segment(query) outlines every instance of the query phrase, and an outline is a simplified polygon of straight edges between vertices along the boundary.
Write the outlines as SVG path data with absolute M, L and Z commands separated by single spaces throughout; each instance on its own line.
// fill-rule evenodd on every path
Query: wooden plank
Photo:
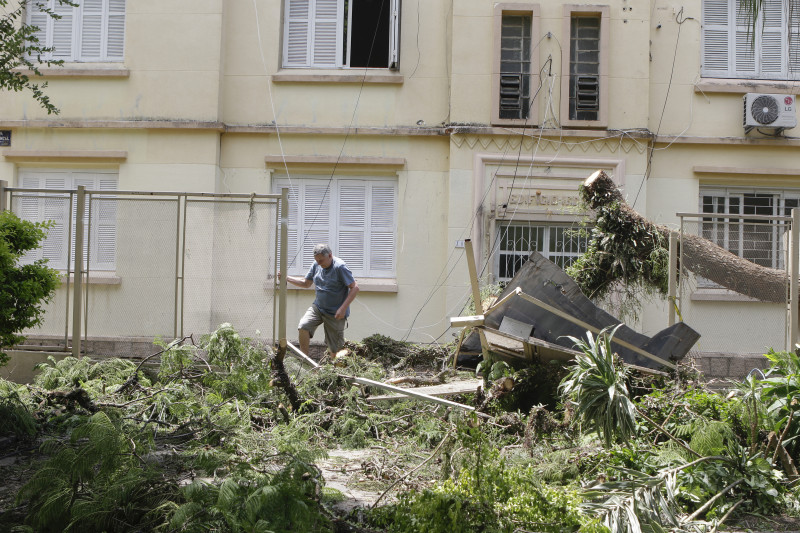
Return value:
M 351 383 L 356 383 L 360 385 L 371 386 L 400 394 L 406 395 L 413 398 L 420 399 L 463 410 L 473 412 L 479 417 L 491 419 L 492 417 L 483 413 L 476 411 L 474 407 L 469 406 L 433 396 L 417 392 L 412 389 L 405 389 L 384 383 L 364 378 L 353 376 L 339 375 L 344 379 Z
M 472 316 L 454 317 L 450 317 L 450 327 L 461 327 L 470 326 L 483 325 L 484 321 L 484 315 L 474 315 Z
M 291 342 L 286 341 L 287 346 L 297 357 L 311 366 L 318 369 L 320 365 L 308 356 L 302 352 L 299 348 L 295 347 Z
M 409 390 L 431 396 L 441 397 L 446 396 L 476 392 L 477 388 L 483 384 L 483 379 L 474 379 L 465 381 L 457 381 L 440 385 L 417 387 L 402 390 Z M 390 401 L 408 399 L 408 395 L 404 394 L 391 394 L 393 395 L 372 396 L 367 398 L 367 402 Z

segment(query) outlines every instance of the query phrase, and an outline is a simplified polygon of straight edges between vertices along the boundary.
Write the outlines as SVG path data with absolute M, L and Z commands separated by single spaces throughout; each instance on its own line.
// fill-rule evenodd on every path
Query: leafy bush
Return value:
M 9 211 L 2 211 L 0 215 L 0 367 L 8 362 L 8 356 L 3 350 L 20 343 L 26 338 L 19 333 L 24 330 L 39 325 L 43 319 L 43 305 L 50 302 L 60 282 L 59 273 L 46 265 L 46 260 L 38 260 L 24 265 L 20 264 L 22 257 L 29 251 L 36 249 L 45 237 L 49 223 L 35 223 L 22 220 Z
M 292 460 L 275 475 L 253 474 L 246 477 L 231 476 L 218 485 L 196 481 L 181 490 L 186 502 L 175 510 L 170 519 L 170 527 L 176 530 L 189 532 L 212 531 L 292 532 L 309 531 L 320 532 L 333 531 L 330 522 L 324 514 L 319 500 L 320 488 L 317 471 L 301 461 Z
M 374 510 L 371 516 L 372 523 L 391 532 L 407 533 L 423 531 L 438 533 L 485 532 L 489 533 L 525 530 L 548 532 L 577 531 L 606 531 L 597 521 L 579 511 L 580 497 L 574 489 L 552 488 L 535 481 L 536 477 L 531 467 L 509 466 L 498 450 L 487 438 L 481 427 L 473 421 L 459 426 L 458 443 L 471 452 L 464 457 L 460 472 L 456 479 L 438 483 L 431 489 L 403 494 L 397 504 Z

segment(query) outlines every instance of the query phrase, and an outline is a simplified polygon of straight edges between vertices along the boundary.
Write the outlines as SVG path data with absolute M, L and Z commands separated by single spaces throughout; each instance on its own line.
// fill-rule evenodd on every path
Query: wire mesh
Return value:
M 69 254 L 71 243 L 74 239 L 74 230 L 71 222 L 70 213 L 74 205 L 74 200 L 70 192 L 19 192 L 11 194 L 9 205 L 12 212 L 22 219 L 35 222 L 50 221 L 50 226 L 46 232 L 47 236 L 40 248 L 30 251 L 23 256 L 22 263 L 27 264 L 40 260 L 47 260 L 49 266 L 63 271 L 62 286 L 55 294 L 52 300 L 42 306 L 45 319 L 40 326 L 23 331 L 22 335 L 34 334 L 51 338 L 48 344 L 67 345 L 67 329 L 69 325 L 69 313 L 72 303 L 72 293 L 67 290 L 71 281 L 69 274 L 73 255 Z
M 160 337 L 171 340 L 176 334 L 175 320 L 179 201 L 178 197 L 150 197 L 117 195 L 110 197 L 96 193 L 87 195 L 87 207 L 84 268 L 89 267 L 85 277 L 84 332 L 87 337 Z
M 190 334 L 200 336 L 215 330 L 222 323 L 231 323 L 242 335 L 270 340 L 275 338 L 276 286 L 277 198 L 261 196 L 246 198 L 224 195 L 97 190 L 86 192 L 86 207 L 83 214 L 82 336 L 86 339 L 162 338 L 166 340 Z M 50 221 L 47 237 L 40 248 L 29 253 L 23 259 L 24 264 L 46 258 L 50 266 L 62 272 L 63 282 L 51 302 L 44 306 L 44 323 L 22 334 L 48 339 L 48 343 L 68 347 L 71 343 L 74 301 L 75 239 L 77 192 L 72 190 L 18 189 L 9 189 L 11 210 L 23 219 L 37 222 Z
M 182 334 L 203 334 L 213 331 L 222 323 L 231 323 L 240 334 L 253 338 L 274 339 L 273 305 L 276 295 L 275 278 L 275 264 L 276 200 L 238 200 L 190 199 L 186 203 L 183 307 Z
M 790 226 L 788 217 L 756 217 L 750 218 L 703 214 L 704 215 L 681 215 L 681 251 L 679 259 L 681 270 L 679 289 L 679 311 L 681 319 L 700 333 L 701 337 L 694 349 L 696 352 L 749 355 L 762 354 L 771 348 L 782 350 L 787 348 L 789 333 L 789 276 L 787 272 Z M 736 270 L 729 267 L 734 259 L 722 250 L 767 269 L 768 276 L 763 276 L 754 271 Z M 704 256 L 690 251 L 689 238 L 700 236 L 722 249 L 707 248 Z

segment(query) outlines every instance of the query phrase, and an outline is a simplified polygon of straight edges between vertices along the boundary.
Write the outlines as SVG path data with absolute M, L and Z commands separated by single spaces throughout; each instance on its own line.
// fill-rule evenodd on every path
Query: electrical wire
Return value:
M 675 67 L 679 45 L 682 25 L 688 20 L 694 20 L 694 17 L 683 17 L 684 8 L 682 6 L 680 10 L 675 16 L 678 27 L 671 70 L 661 114 L 657 128 L 655 133 L 651 134 L 648 157 L 645 172 L 640 184 L 633 202 L 630 208 L 635 209 L 636 204 L 641 193 L 644 183 L 648 180 L 652 170 L 652 161 L 655 150 L 655 144 L 657 136 L 659 135 L 669 98 L 670 92 L 672 86 Z

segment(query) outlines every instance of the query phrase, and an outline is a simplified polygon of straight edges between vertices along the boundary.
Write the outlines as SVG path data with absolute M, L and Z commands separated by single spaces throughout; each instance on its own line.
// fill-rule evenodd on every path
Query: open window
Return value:
M 571 126 L 606 127 L 608 123 L 607 114 L 609 23 L 609 6 L 587 6 L 565 5 L 564 10 L 564 33 L 567 46 L 562 61 L 561 124 Z
M 495 55 L 493 74 L 493 106 L 492 123 L 502 125 L 522 125 L 533 126 L 538 123 L 538 103 L 533 101 L 538 83 L 538 55 L 536 51 L 536 44 L 539 40 L 539 6 L 528 4 L 502 3 L 496 5 L 494 13 Z
M 301 68 L 399 68 L 399 0 L 285 0 L 284 12 L 285 16 L 283 66 Z

